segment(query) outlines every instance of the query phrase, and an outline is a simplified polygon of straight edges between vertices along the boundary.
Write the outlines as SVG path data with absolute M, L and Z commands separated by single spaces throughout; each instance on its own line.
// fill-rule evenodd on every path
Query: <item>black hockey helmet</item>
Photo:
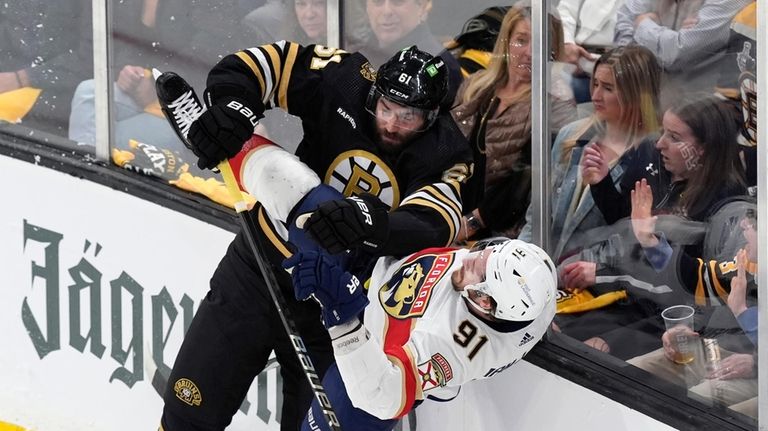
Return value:
M 383 97 L 396 103 L 423 111 L 425 123 L 421 130 L 428 128 L 435 121 L 440 107 L 448 92 L 448 72 L 446 64 L 441 58 L 420 50 L 414 45 L 400 51 L 391 58 L 379 68 L 376 79 L 367 97 L 366 109 L 375 115 L 378 98 Z

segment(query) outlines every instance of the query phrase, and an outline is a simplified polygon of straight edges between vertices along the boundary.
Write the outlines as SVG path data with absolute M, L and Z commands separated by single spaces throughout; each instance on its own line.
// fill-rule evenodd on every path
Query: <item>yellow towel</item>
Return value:
M 582 312 L 602 308 L 619 300 L 627 298 L 626 290 L 609 292 L 595 297 L 592 293 L 587 290 L 583 290 L 577 293 L 572 293 L 562 290 L 558 290 L 557 309 L 557 313 L 565 314 Z
M 3 93 L 0 93 L 0 119 L 13 123 L 19 122 L 30 110 L 41 93 L 40 89 L 29 87 L 25 87 Z

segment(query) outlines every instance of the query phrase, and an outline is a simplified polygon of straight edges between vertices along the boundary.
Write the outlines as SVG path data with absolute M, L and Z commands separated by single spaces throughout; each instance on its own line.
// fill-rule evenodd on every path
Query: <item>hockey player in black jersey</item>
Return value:
M 311 237 L 332 254 L 351 249 L 374 256 L 404 256 L 429 246 L 446 246 L 455 239 L 461 218 L 459 184 L 472 174 L 471 154 L 467 142 L 449 115 L 438 110 L 448 89 L 446 66 L 441 59 L 412 47 L 399 52 L 376 72 L 362 55 L 317 45 L 305 46 L 283 41 L 238 52 L 223 58 L 210 72 L 204 97 L 208 109 L 191 125 L 188 136 L 202 168 L 211 168 L 229 157 L 242 185 L 251 192 L 257 189 L 270 164 L 270 148 L 251 145 L 254 126 L 266 108 L 279 107 L 302 119 L 304 135 L 295 155 L 317 175 L 317 181 L 305 184 L 298 181 L 284 190 L 267 190 L 259 193 L 303 194 L 322 181 L 347 196 L 359 194 L 373 211 L 366 213 L 351 199 L 322 203 L 304 225 Z M 162 421 L 164 431 L 222 430 L 230 423 L 255 376 L 262 371 L 272 350 L 281 366 L 283 397 L 281 430 L 296 430 L 311 401 L 312 394 L 244 236 L 241 232 L 233 241 L 210 281 L 210 291 L 202 302 L 187 333 L 169 378 Z M 317 306 L 313 301 L 295 302 L 289 274 L 281 269 L 274 272 L 320 377 L 333 360 L 332 349 Z M 292 253 L 285 224 L 290 215 L 279 208 L 266 208 L 258 204 L 251 210 L 268 246 L 267 257 L 275 268 Z M 190 390 L 199 396 L 190 400 Z

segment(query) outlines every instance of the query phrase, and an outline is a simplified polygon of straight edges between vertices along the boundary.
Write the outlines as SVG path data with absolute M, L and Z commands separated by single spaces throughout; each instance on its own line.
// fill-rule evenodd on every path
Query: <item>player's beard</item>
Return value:
M 418 135 L 418 132 L 407 131 L 404 133 L 390 133 L 385 130 L 379 129 L 377 132 L 377 142 L 380 149 L 388 155 L 396 155 L 400 153 L 404 147 Z

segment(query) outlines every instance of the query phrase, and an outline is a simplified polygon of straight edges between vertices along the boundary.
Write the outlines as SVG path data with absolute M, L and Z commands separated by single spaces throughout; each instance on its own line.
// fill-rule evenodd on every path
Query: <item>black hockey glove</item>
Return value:
M 240 99 L 228 98 L 210 107 L 192 124 L 188 136 L 193 151 L 198 157 L 198 167 L 202 169 L 211 169 L 217 166 L 221 161 L 233 157 L 240 151 L 244 144 L 253 134 L 254 128 L 262 116 L 256 113 Z
M 385 243 L 389 236 L 388 215 L 388 206 L 375 196 L 368 194 L 363 194 L 359 196 L 326 202 L 320 205 L 312 214 L 303 227 L 316 242 L 329 252 L 334 254 L 358 247 L 374 253 Z

